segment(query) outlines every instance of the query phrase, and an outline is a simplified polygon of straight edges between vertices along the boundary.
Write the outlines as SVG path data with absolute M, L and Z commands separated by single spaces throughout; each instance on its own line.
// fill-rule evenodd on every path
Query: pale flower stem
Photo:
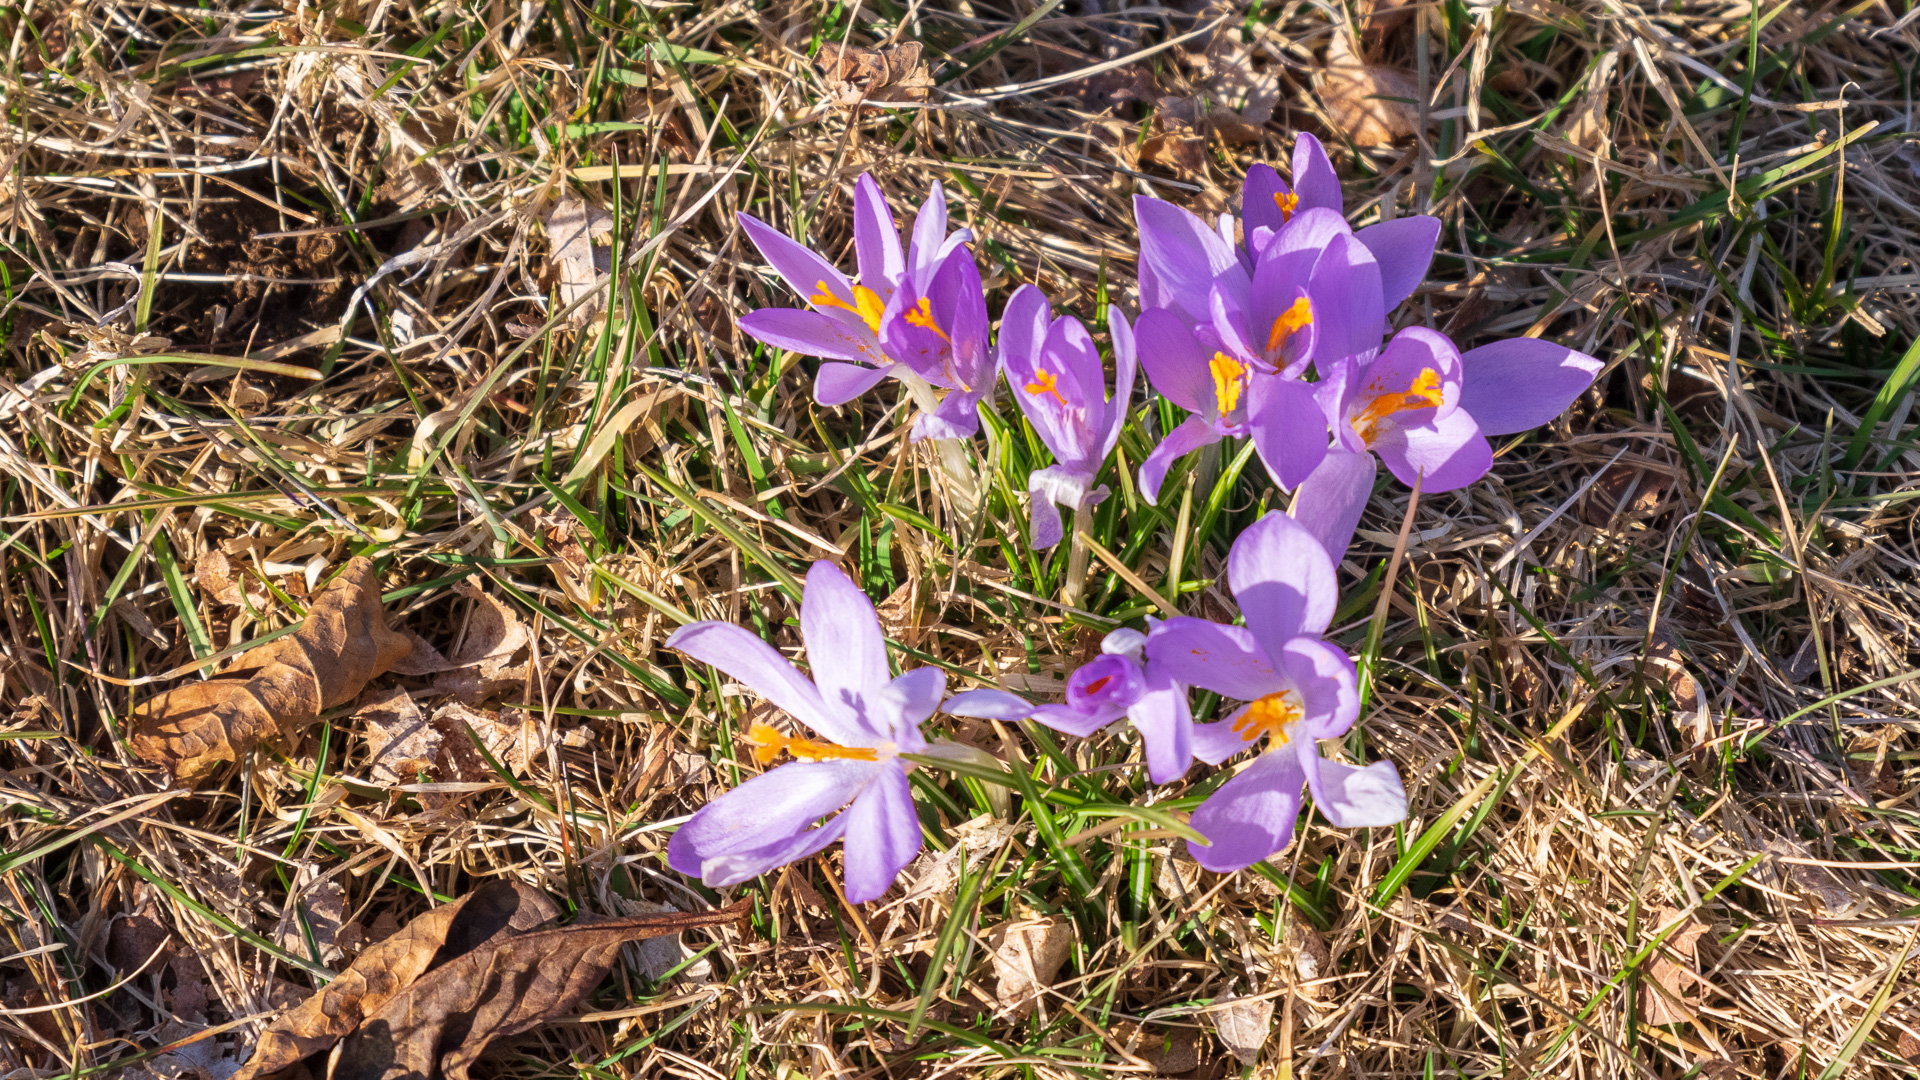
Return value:
M 932 439 L 931 443 L 940 466 L 949 481 L 949 493 L 961 514 L 970 515 L 979 503 L 979 479 L 960 439 Z M 940 401 L 933 387 L 923 379 L 910 373 L 903 373 L 899 378 L 919 410 L 930 414 L 939 407 Z
M 1062 594 L 1062 602 L 1070 607 L 1079 607 L 1089 567 L 1089 551 L 1084 536 L 1090 534 L 1093 524 L 1092 506 L 1084 503 L 1075 509 L 1070 534 L 1068 564 Z

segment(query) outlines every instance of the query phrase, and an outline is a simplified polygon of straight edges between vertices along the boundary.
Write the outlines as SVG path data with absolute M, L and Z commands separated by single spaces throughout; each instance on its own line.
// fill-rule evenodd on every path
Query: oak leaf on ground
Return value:
M 179 783 L 191 783 L 209 773 L 220 763 L 234 761 L 265 739 L 289 742 L 317 720 L 322 710 L 353 700 L 371 679 L 391 669 L 412 650 L 412 639 L 387 627 L 380 601 L 379 577 L 370 559 L 355 558 L 313 598 L 305 620 L 292 633 L 245 652 L 216 677 L 169 690 L 133 709 L 131 746 L 142 759 L 165 766 Z
M 709 912 L 657 914 L 578 922 L 564 927 L 541 929 L 556 913 L 544 895 L 519 883 L 491 882 L 464 899 L 421 915 L 393 936 L 367 949 L 341 976 L 271 1026 L 235 1080 L 259 1080 L 288 1070 L 317 1054 L 329 1053 L 327 1074 L 335 1080 L 397 1080 L 401 1076 L 461 1080 L 493 1040 L 519 1034 L 572 1010 L 606 975 L 624 944 L 695 928 L 731 924 L 745 916 L 747 902 Z

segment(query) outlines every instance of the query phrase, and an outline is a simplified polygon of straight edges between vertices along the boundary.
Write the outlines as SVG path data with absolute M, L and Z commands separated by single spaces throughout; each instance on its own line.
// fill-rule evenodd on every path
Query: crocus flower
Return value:
M 1185 687 L 1173 682 L 1164 668 L 1150 663 L 1144 653 L 1148 635 L 1122 627 L 1109 633 L 1102 643 L 1102 655 L 1075 670 L 1068 678 L 1064 703 L 1036 706 L 1013 694 L 995 689 L 967 690 L 947 700 L 941 710 L 954 715 L 1015 721 L 1029 718 L 1052 729 L 1084 738 L 1126 717 L 1141 734 L 1151 780 L 1158 785 L 1173 782 L 1186 772 L 1192 761 L 1191 720 Z
M 950 391 L 937 407 L 918 417 L 911 437 L 964 438 L 978 431 L 977 402 L 992 390 L 993 367 L 988 349 L 988 318 L 980 272 L 963 244 L 972 238 L 969 229 L 947 235 L 944 193 L 937 181 L 919 212 L 909 245 L 903 253 L 898 229 L 877 184 L 865 173 L 855 183 L 854 228 L 859 281 L 854 283 L 823 257 L 750 215 L 741 212 L 737 219 L 761 253 L 793 290 L 808 298 L 811 309 L 763 308 L 737 320 L 742 330 L 768 344 L 825 359 L 815 380 L 815 400 L 824 405 L 840 405 L 861 395 L 885 378 L 914 379 Z
M 1341 221 L 1342 229 L 1374 252 L 1382 267 L 1385 310 L 1391 310 L 1413 292 L 1427 274 L 1441 225 L 1433 216 L 1412 215 L 1378 223 L 1355 231 L 1344 227 L 1338 180 L 1323 147 L 1311 134 L 1298 134 L 1293 157 L 1294 188 L 1290 188 L 1269 165 L 1252 167 L 1243 186 L 1242 209 L 1245 245 L 1235 244 L 1236 222 L 1223 214 L 1212 229 L 1188 210 L 1158 199 L 1137 195 L 1134 200 L 1141 248 L 1138 271 L 1143 309 L 1162 308 L 1172 311 L 1192 328 L 1210 320 L 1209 297 L 1212 284 L 1223 276 L 1249 283 L 1274 240 L 1310 221 L 1309 211 L 1325 210 Z M 1244 296 L 1244 287 L 1229 280 L 1229 286 Z
M 770 646 L 740 626 L 712 621 L 689 624 L 674 633 L 666 644 L 733 677 L 823 738 L 785 734 L 759 721 L 744 736 L 763 765 L 784 752 L 795 760 L 749 780 L 701 809 L 674 834 L 668 846 L 669 866 L 717 888 L 737 884 L 818 852 L 845 837 L 845 892 L 852 903 L 878 899 L 922 846 L 902 753 L 940 753 L 941 747 L 929 747 L 917 726 L 933 714 L 945 693 L 945 675 L 936 668 L 919 668 L 891 678 L 881 630 L 871 601 L 837 566 L 817 561 L 807 576 L 800 613 L 801 631 L 813 669 L 811 682 Z
M 1016 291 L 1006 307 L 998 339 L 999 363 L 1020 406 L 1057 463 L 1029 474 L 1033 546 L 1044 549 L 1059 543 L 1064 532 L 1057 504 L 1073 512 L 1099 504 L 1109 494 L 1107 488 L 1092 486 L 1124 425 L 1137 368 L 1132 329 L 1117 308 L 1109 308 L 1108 323 L 1114 346 L 1115 392 L 1109 399 L 1100 355 L 1085 327 L 1070 315 L 1049 321 L 1049 304 L 1040 290 L 1030 284 Z
M 1149 666 L 1160 666 L 1179 683 L 1203 687 L 1247 703 L 1223 721 L 1193 727 L 1194 756 L 1216 764 L 1267 737 L 1263 753 L 1198 807 L 1189 823 L 1212 843 L 1189 845 L 1194 858 L 1205 868 L 1222 872 L 1242 869 L 1285 848 L 1294 833 L 1304 786 L 1323 815 L 1337 827 L 1385 826 L 1405 819 L 1408 801 L 1394 765 L 1386 760 L 1362 768 L 1320 758 L 1316 740 L 1342 736 L 1359 716 L 1355 668 L 1343 651 L 1321 639 L 1336 607 L 1337 593 L 1333 564 L 1315 536 L 1293 518 L 1275 512 L 1239 535 L 1229 552 L 1228 581 L 1245 619 L 1245 626 L 1224 625 L 1189 617 L 1170 618 L 1151 631 L 1145 650 Z

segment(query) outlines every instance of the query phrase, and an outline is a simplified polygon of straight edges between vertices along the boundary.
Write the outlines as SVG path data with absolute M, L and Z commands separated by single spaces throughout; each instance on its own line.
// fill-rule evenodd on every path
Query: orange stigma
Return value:
M 1298 207 L 1299 199 L 1297 194 L 1289 192 L 1276 193 L 1273 197 L 1276 204 L 1282 214 L 1283 224 L 1288 223 Z
M 1439 407 L 1443 402 L 1440 375 L 1434 368 L 1425 368 L 1414 378 L 1407 392 L 1380 392 L 1351 420 L 1352 427 L 1365 443 L 1371 445 L 1378 425 L 1396 413 L 1427 407 Z
M 1268 353 L 1276 352 L 1287 338 L 1312 324 L 1313 320 L 1312 307 L 1307 297 L 1300 297 L 1274 321 L 1267 344 Z
M 1246 367 L 1223 352 L 1216 352 L 1209 365 L 1214 383 L 1219 413 L 1223 417 L 1231 413 L 1237 408 L 1246 384 Z
M 902 316 L 908 324 L 928 330 L 951 344 L 951 340 L 935 319 L 931 311 L 929 298 L 922 297 L 914 308 L 906 310 Z
M 796 759 L 817 761 L 831 759 L 879 761 L 878 751 L 870 748 L 846 747 L 785 735 L 763 722 L 755 720 L 743 740 L 753 746 L 752 757 L 761 765 L 770 764 L 783 750 Z
M 851 286 L 856 301 L 850 304 L 836 296 L 824 279 L 817 283 L 816 293 L 809 298 L 815 306 L 837 308 L 854 313 L 863 320 L 871 331 L 878 334 L 886 303 L 872 290 L 862 285 Z
M 1058 388 L 1057 376 L 1043 369 L 1036 368 L 1034 380 L 1023 388 L 1030 394 L 1037 395 L 1051 394 L 1064 407 L 1070 403 Z
M 1303 717 L 1303 711 L 1295 693 L 1289 691 L 1267 695 L 1253 702 L 1242 716 L 1233 723 L 1233 729 L 1246 743 L 1252 743 L 1264 734 L 1270 738 L 1270 749 L 1285 745 L 1290 741 L 1289 728 Z
M 1112 680 L 1111 675 L 1097 679 L 1085 687 L 1083 692 L 1088 695 L 1097 694 L 1106 687 Z

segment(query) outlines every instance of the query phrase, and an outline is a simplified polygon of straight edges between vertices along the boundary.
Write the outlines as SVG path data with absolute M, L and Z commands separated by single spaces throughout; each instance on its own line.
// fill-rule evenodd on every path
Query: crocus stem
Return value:
M 932 439 L 931 443 L 942 470 L 950 482 L 948 489 L 956 508 L 962 515 L 970 516 L 979 503 L 979 481 L 972 464 L 969 460 L 961 440 L 947 439 Z M 919 410 L 930 414 L 939 408 L 940 402 L 932 386 L 923 379 L 910 373 L 904 373 L 899 377 Z
M 1091 532 L 1093 521 L 1091 505 L 1083 503 L 1075 509 L 1070 537 L 1068 564 L 1062 594 L 1062 602 L 1071 607 L 1079 607 L 1089 566 L 1089 550 L 1083 537 Z

